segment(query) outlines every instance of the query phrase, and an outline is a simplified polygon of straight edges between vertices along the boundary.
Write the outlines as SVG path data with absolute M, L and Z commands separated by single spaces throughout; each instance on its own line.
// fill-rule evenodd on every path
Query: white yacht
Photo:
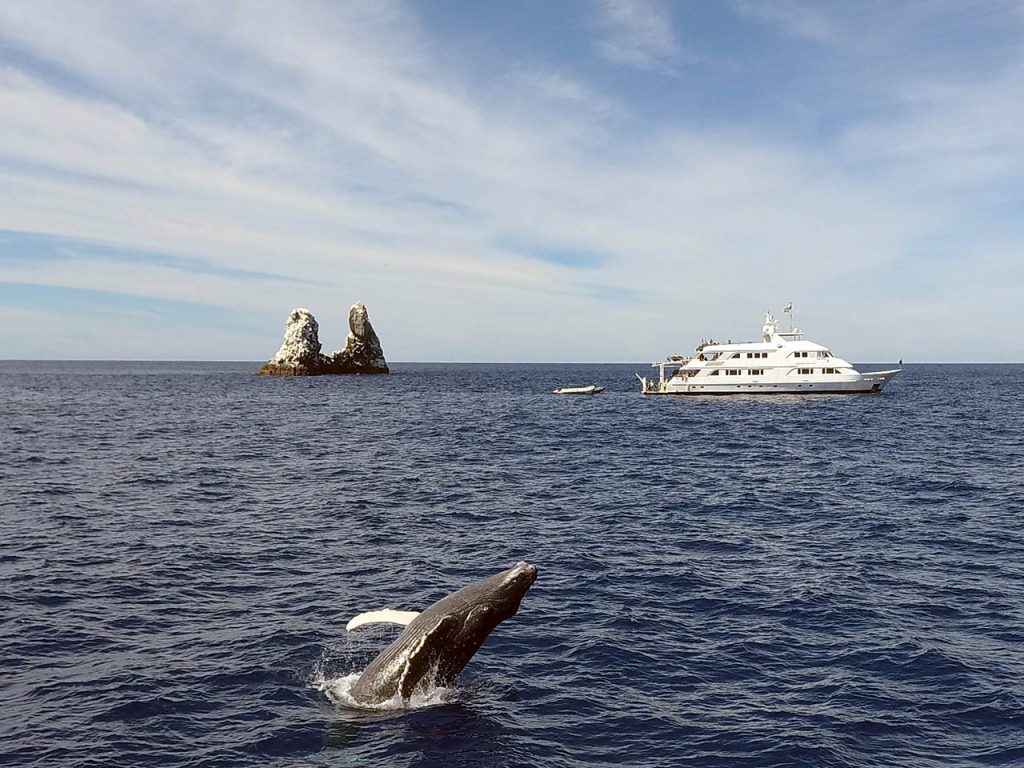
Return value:
M 800 329 L 780 331 L 775 317 L 769 311 L 765 317 L 761 340 L 737 343 L 702 342 L 691 357 L 670 356 L 666 361 L 652 364 L 660 373 L 658 380 L 639 376 L 644 394 L 712 395 L 745 394 L 878 393 L 902 369 L 860 373 L 848 362 L 833 355 L 827 347 L 804 339 Z

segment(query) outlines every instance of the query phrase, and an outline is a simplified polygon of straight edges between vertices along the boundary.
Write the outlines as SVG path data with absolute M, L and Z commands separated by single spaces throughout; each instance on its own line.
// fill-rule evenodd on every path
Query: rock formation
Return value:
M 380 374 L 389 372 L 378 337 L 371 325 L 363 302 L 358 302 L 349 309 L 349 322 L 350 332 L 347 337 L 345 349 L 332 353 L 328 373 L 348 374 L 352 373 L 369 374 Z
M 318 375 L 323 365 L 320 343 L 318 339 L 318 325 L 313 315 L 306 308 L 297 308 L 292 311 L 288 319 L 283 343 L 274 357 L 266 363 L 260 371 L 258 375 L 275 375 L 279 376 L 300 375 Z
M 334 374 L 388 374 L 389 370 L 378 338 L 370 323 L 366 309 L 362 302 L 358 302 L 349 309 L 349 325 L 350 329 L 345 348 L 330 355 L 321 354 L 317 321 L 307 309 L 299 308 L 293 310 L 289 317 L 283 342 L 276 355 L 261 368 L 257 375 L 268 376 L 300 376 Z

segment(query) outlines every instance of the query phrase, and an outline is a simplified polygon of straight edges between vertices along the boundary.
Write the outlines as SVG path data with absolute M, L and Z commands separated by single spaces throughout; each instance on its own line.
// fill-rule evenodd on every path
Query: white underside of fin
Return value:
M 370 624 L 379 623 L 390 623 L 405 626 L 412 622 L 419 614 L 419 612 L 411 611 L 399 611 L 391 609 L 384 609 L 382 610 L 372 611 L 361 613 L 350 620 L 346 626 L 346 631 L 351 631 L 359 627 Z

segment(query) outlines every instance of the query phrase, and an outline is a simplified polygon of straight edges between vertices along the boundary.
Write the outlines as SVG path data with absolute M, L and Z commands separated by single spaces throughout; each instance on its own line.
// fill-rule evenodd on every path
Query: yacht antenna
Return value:
M 785 306 L 783 312 L 789 314 L 790 320 L 790 332 L 792 332 L 794 328 L 793 321 L 793 316 L 792 312 L 793 304 L 790 300 Z

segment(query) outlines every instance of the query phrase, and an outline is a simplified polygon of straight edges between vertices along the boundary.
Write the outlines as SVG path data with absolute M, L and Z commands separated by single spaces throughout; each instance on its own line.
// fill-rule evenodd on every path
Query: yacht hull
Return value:
M 901 369 L 858 374 L 857 378 L 845 381 L 755 382 L 740 384 L 695 383 L 679 382 L 671 378 L 659 386 L 659 381 L 644 381 L 641 393 L 652 395 L 774 395 L 843 394 L 876 394 L 881 392 L 887 384 Z

